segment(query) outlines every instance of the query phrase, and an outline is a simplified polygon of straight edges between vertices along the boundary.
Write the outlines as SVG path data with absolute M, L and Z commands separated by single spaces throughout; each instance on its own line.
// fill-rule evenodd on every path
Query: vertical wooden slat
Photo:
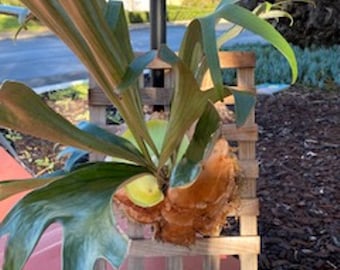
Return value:
M 144 229 L 143 225 L 129 221 L 128 222 L 127 235 L 132 239 L 140 239 L 144 238 Z M 129 270 L 144 270 L 144 260 L 143 258 L 135 257 L 128 257 L 127 268 Z
M 220 256 L 203 256 L 203 266 L 202 264 L 203 270 L 220 270 Z M 219 233 L 215 233 L 217 234 L 213 236 L 218 236 L 221 234 Z
M 204 256 L 203 261 L 203 270 L 219 270 L 220 268 L 220 257 L 218 256 Z
M 166 265 L 167 269 L 165 270 L 182 270 L 183 268 L 183 257 L 179 256 L 172 256 L 174 257 L 170 257 L 166 258 Z
M 91 122 L 100 126 L 105 126 L 106 122 L 106 107 L 104 106 L 89 106 L 89 113 Z M 104 159 L 104 155 L 103 155 L 96 153 L 90 153 L 89 158 L 90 161 L 100 161 Z
M 242 68 L 237 71 L 237 86 L 242 89 L 254 89 L 254 68 Z M 248 236 L 257 235 L 257 216 L 240 216 L 240 236 Z M 255 160 L 256 156 L 255 145 L 254 141 L 250 142 L 247 141 L 243 142 L 239 142 L 238 148 L 238 156 L 240 160 Z M 240 262 L 241 270 L 258 270 L 258 258 L 256 254 L 242 254 L 239 256 Z M 241 198 L 256 198 L 256 179 L 250 178 L 246 178 L 241 191 Z M 254 124 L 255 120 L 255 114 L 253 109 L 244 126 L 250 126 Z

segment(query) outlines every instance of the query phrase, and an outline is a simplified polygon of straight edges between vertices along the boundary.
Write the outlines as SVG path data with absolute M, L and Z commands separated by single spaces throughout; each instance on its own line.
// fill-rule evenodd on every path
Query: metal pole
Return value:
M 159 48 L 162 43 L 166 43 L 166 1 L 164 0 L 150 0 L 150 9 L 151 39 L 151 49 L 159 49 Z
M 150 30 L 151 49 L 155 49 L 155 50 L 159 49 L 161 44 L 166 44 L 166 0 L 150 0 L 150 18 L 151 32 Z M 152 70 L 151 77 L 152 86 L 157 87 L 164 87 L 164 70 L 156 69 L 157 70 Z M 155 105 L 154 109 L 159 111 L 164 110 L 163 106 L 160 107 Z

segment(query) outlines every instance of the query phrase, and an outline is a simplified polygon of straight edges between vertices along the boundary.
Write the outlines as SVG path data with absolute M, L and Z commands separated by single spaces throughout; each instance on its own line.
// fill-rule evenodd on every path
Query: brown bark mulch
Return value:
M 299 88 L 295 88 L 272 96 L 259 96 L 256 112 L 260 138 L 257 148 L 260 165 L 260 177 L 258 181 L 258 194 L 260 198 L 261 206 L 259 221 L 259 230 L 262 237 L 262 253 L 259 260 L 261 269 L 340 269 L 340 193 L 339 189 L 340 179 L 340 97 L 339 92 L 313 91 L 305 91 Z

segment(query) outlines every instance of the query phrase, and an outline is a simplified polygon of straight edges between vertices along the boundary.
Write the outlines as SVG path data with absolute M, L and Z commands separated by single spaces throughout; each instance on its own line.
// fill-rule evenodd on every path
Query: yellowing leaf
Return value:
M 138 206 L 143 207 L 151 207 L 161 202 L 164 198 L 164 194 L 159 188 L 158 183 L 156 177 L 150 174 L 147 174 L 136 179 L 131 182 L 125 186 L 125 189 L 128 197 L 132 202 Z

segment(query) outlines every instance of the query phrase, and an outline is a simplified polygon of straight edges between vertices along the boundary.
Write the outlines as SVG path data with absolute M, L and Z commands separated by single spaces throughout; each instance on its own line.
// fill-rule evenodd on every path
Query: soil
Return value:
M 318 269 L 329 270 L 340 269 L 340 194 L 339 190 L 340 172 L 340 88 L 333 92 L 296 86 L 278 94 L 266 96 L 259 96 L 256 109 L 257 121 L 259 128 L 259 139 L 257 147 L 258 158 L 260 165 L 260 176 L 258 180 L 258 194 L 260 202 L 259 232 L 261 236 L 262 248 L 259 260 L 259 269 L 287 269 Z M 63 163 L 55 159 L 56 155 L 60 150 L 60 146 L 25 135 L 16 136 L 14 144 L 20 158 L 33 173 L 40 174 L 52 169 L 58 169 Z M 70 100 L 62 102 L 47 101 L 50 105 L 74 123 L 86 117 L 87 111 L 86 100 Z

